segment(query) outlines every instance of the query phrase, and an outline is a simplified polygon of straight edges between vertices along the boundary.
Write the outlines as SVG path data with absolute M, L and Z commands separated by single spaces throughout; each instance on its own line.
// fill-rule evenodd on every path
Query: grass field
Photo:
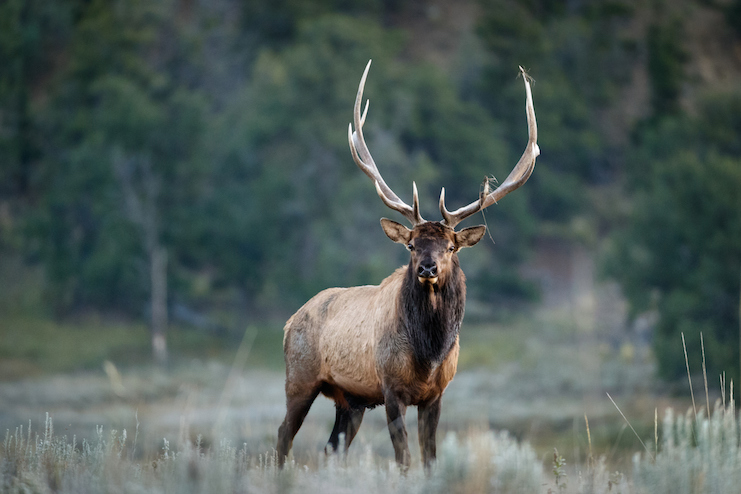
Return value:
M 626 360 L 619 352 L 609 352 L 599 340 L 577 342 L 563 321 L 547 327 L 522 319 L 505 325 L 484 323 L 464 325 L 460 371 L 446 392 L 439 432 L 440 460 L 432 475 L 426 477 L 419 467 L 414 408 L 407 415 L 414 468 L 405 476 L 396 469 L 382 407 L 369 411 L 347 458 L 326 458 L 322 452 L 334 419 L 333 405 L 319 397 L 295 441 L 291 467 L 281 473 L 274 468 L 272 455 L 278 427 L 285 411 L 279 327 L 248 328 L 242 342 L 225 342 L 188 329 L 173 330 L 170 335 L 175 358 L 167 370 L 144 364 L 149 355 L 147 336 L 142 326 L 87 318 L 75 324 L 58 324 L 45 320 L 7 318 L 17 328 L 0 348 L 14 355 L 0 383 L 0 431 L 8 431 L 1 452 L 3 492 L 455 492 L 604 492 L 655 492 L 639 489 L 636 480 L 650 484 L 664 470 L 645 453 L 636 461 L 633 454 L 644 449 L 604 393 L 609 391 L 653 453 L 653 410 L 687 404 L 656 393 L 650 358 Z M 554 447 L 560 454 L 554 467 Z M 32 369 L 23 378 L 19 369 Z

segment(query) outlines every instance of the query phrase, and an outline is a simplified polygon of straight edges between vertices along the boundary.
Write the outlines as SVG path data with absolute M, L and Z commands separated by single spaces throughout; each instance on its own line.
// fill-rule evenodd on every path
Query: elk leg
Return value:
M 278 441 L 277 446 L 278 462 L 278 466 L 282 468 L 289 451 L 292 445 L 293 439 L 301 426 L 312 404 L 319 392 L 319 388 L 315 387 L 304 393 L 287 397 L 287 412 L 284 420 L 278 431 Z
M 438 397 L 430 401 L 419 405 L 418 408 L 418 432 L 423 464 L 426 470 L 430 468 L 432 463 L 436 457 L 436 432 L 441 412 L 441 399 Z
M 339 444 L 340 434 L 345 434 L 345 450 L 348 449 L 360 426 L 365 412 L 365 408 L 345 408 L 337 405 L 336 410 L 336 420 L 325 451 L 328 454 L 338 450 Z
M 385 394 L 385 404 L 388 426 L 395 453 L 396 462 L 400 465 L 402 471 L 408 470 L 411 461 L 407 438 L 407 433 L 405 425 L 405 421 L 406 405 L 393 393 L 389 392 Z

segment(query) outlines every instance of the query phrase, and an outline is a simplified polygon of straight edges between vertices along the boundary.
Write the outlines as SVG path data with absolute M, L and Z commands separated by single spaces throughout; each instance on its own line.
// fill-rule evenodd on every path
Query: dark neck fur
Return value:
M 466 291 L 464 275 L 456 257 L 449 275 L 431 290 L 430 286 L 420 284 L 411 265 L 407 269 L 401 291 L 401 305 L 403 328 L 411 347 L 416 363 L 422 371 L 429 371 L 433 366 L 441 363 L 452 348 L 458 335 L 464 312 Z

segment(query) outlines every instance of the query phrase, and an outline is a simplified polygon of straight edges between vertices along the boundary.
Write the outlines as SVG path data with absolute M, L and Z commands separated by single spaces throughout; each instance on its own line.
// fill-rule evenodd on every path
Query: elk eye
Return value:
M 413 251 L 414 249 L 413 245 L 411 244 L 413 243 L 409 243 L 407 246 L 407 247 L 409 251 Z
M 447 251 L 451 253 L 455 251 L 455 246 L 450 246 Z

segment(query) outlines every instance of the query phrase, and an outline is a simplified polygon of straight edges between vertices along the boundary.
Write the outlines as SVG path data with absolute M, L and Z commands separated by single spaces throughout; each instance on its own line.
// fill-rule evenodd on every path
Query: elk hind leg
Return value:
M 312 404 L 319 392 L 318 386 L 293 394 L 287 395 L 287 412 L 284 420 L 278 431 L 278 441 L 277 446 L 278 464 L 282 469 L 289 451 L 292 445 L 293 439 L 301 426 Z
M 340 437 L 341 433 L 345 435 L 344 444 L 344 449 L 347 450 L 358 431 L 364 415 L 365 407 L 345 407 L 338 404 L 336 407 L 336 420 L 327 445 L 325 448 L 325 453 L 329 454 L 339 449 Z

